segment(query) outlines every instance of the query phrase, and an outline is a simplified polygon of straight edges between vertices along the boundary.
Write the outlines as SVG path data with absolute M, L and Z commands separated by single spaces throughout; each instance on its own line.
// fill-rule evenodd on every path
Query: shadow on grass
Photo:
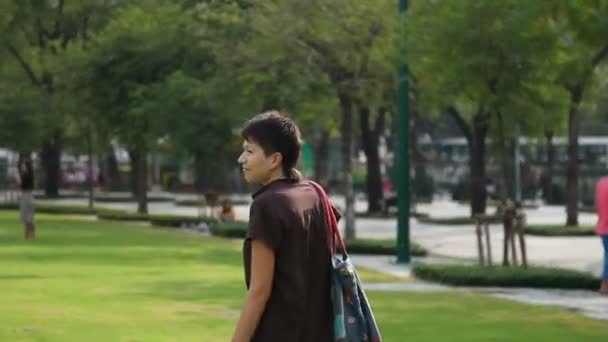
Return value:
M 197 302 L 201 301 L 211 304 L 240 304 L 247 293 L 244 281 L 240 277 L 239 280 L 229 279 L 224 280 L 186 281 L 165 281 L 138 285 L 137 289 L 145 289 L 145 290 L 130 292 L 122 295 L 149 298 L 165 299 L 174 301 Z
M 44 277 L 37 275 L 24 274 L 22 275 L 0 275 L 0 281 L 7 280 L 7 281 L 14 280 L 25 280 L 36 279 L 40 279 L 44 278 Z
M 121 266 L 136 266 L 143 267 L 194 264 L 208 264 L 238 267 L 242 265 L 242 260 L 237 252 L 222 249 L 208 248 L 204 250 L 189 249 L 183 250 L 173 247 L 169 249 L 158 249 L 145 245 L 138 245 L 124 248 L 108 247 L 96 249 L 73 249 L 69 250 L 61 249 L 53 250 L 46 248 L 37 250 L 33 247 L 27 251 L 20 250 L 4 251 L 0 252 L 0 257 L 7 262 L 20 262 L 24 261 L 38 263 L 74 263 L 86 265 L 108 266 L 112 265 Z

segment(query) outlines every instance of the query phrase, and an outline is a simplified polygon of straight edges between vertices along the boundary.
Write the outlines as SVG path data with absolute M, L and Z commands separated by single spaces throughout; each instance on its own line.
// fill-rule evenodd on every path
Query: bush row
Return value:
M 597 290 L 600 280 L 587 273 L 566 269 L 542 267 L 503 267 L 499 266 L 487 267 L 476 265 L 419 264 L 415 264 L 413 268 L 413 274 L 420 279 L 458 286 L 485 286 L 508 287 L 550 288 L 571 289 L 580 289 Z

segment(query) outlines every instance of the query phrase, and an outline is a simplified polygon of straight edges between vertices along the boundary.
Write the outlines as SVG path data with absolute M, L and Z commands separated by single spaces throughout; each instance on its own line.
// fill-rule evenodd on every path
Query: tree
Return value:
M 326 185 L 329 179 L 327 158 L 328 160 L 330 138 L 338 133 L 337 127 L 339 120 L 337 113 L 339 109 L 334 90 L 327 76 L 313 63 L 309 61 L 309 51 L 296 44 L 285 44 L 283 38 L 277 36 L 277 27 L 260 16 L 261 9 L 232 1 L 227 1 L 207 7 L 207 11 L 201 13 L 199 21 L 206 27 L 213 27 L 213 38 L 209 43 L 209 49 L 213 51 L 218 65 L 217 77 L 213 77 L 214 89 L 221 91 L 225 103 L 231 103 L 231 112 L 241 113 L 240 117 L 243 121 L 246 117 L 265 110 L 276 109 L 286 112 L 296 121 L 301 129 L 305 141 L 315 148 L 315 165 L 314 178 Z
M 50 196 L 57 196 L 59 187 L 60 158 L 64 139 L 63 127 L 66 121 L 64 114 L 55 104 L 57 100 L 57 84 L 61 77 L 54 69 L 59 64 L 69 46 L 79 43 L 84 44 L 90 35 L 106 23 L 107 14 L 129 1 L 124 1 L 118 4 L 112 1 L 73 1 L 61 0 L 55 1 L 46 0 L 42 1 L 10 1 L 3 4 L 6 10 L 0 29 L 0 37 L 3 49 L 11 56 L 22 72 L 22 76 L 35 88 L 39 88 L 38 97 L 46 97 L 47 106 L 39 112 L 36 120 L 44 122 L 37 127 L 43 129 L 44 133 L 40 154 L 42 164 L 45 170 L 45 193 Z
M 159 101 L 164 98 L 165 82 L 176 72 L 189 65 L 199 63 L 199 58 L 204 61 L 204 56 L 196 55 L 200 50 L 191 48 L 195 43 L 191 21 L 191 16 L 179 6 L 151 1 L 145 1 L 140 4 L 131 6 L 123 10 L 92 40 L 90 49 L 84 52 L 83 62 L 79 71 L 79 81 L 73 83 L 79 90 L 82 100 L 88 104 L 84 108 L 100 118 L 103 126 L 108 127 L 112 135 L 127 147 L 131 161 L 132 173 L 132 185 L 138 201 L 138 212 L 147 212 L 147 161 L 149 152 L 154 148 L 158 138 L 165 134 L 167 128 L 162 126 L 163 117 L 171 114 L 164 111 L 167 107 Z
M 601 1 L 570 1 L 556 3 L 555 10 L 555 22 L 562 27 L 559 33 L 563 49 L 561 82 L 568 93 L 570 102 L 568 113 L 568 156 L 566 196 L 567 200 L 567 217 L 566 226 L 578 226 L 579 196 L 579 172 L 578 141 L 580 126 L 581 105 L 584 100 L 589 88 L 592 84 L 598 67 L 608 59 L 608 38 L 606 34 L 608 30 L 608 21 L 606 17 L 608 13 L 608 3 Z
M 549 8 L 548 3 L 512 0 L 496 2 L 478 2 L 472 1 L 450 2 L 415 2 L 408 14 L 407 32 L 408 46 L 408 59 L 420 87 L 421 96 L 419 100 L 428 111 L 438 110 L 445 111 L 455 119 L 469 145 L 470 161 L 471 216 L 486 211 L 486 142 L 489 134 L 493 134 L 503 156 L 507 156 L 505 138 L 512 136 L 512 129 L 516 123 L 533 123 L 527 126 L 533 130 L 541 118 L 546 116 L 545 110 L 558 107 L 561 99 L 553 97 L 560 92 L 555 85 L 556 73 L 551 62 L 555 60 L 556 50 L 556 34 L 544 19 Z
M 365 96 L 371 93 L 367 88 L 377 84 L 370 81 L 376 76 L 373 72 L 369 72 L 375 44 L 390 31 L 386 14 L 392 12 L 394 4 L 387 1 L 361 2 L 316 0 L 307 2 L 295 1 L 269 1 L 253 4 L 253 11 L 254 24 L 258 31 L 278 43 L 289 47 L 295 56 L 304 57 L 301 62 L 321 71 L 329 81 L 335 94 L 339 108 L 341 119 L 342 153 L 342 173 L 344 181 L 344 192 L 346 199 L 346 236 L 348 240 L 355 237 L 354 216 L 354 196 L 352 172 L 353 171 L 354 125 L 355 114 L 362 108 L 363 118 L 367 112 L 363 107 L 377 106 Z

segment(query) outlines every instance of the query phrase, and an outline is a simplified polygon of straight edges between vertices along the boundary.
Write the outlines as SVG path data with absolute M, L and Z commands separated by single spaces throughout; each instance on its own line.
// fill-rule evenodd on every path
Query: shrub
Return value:
M 149 215 L 145 214 L 135 213 L 117 210 L 108 210 L 104 209 L 98 211 L 97 214 L 98 219 L 104 220 L 121 221 L 147 221 Z
M 590 226 L 574 226 L 552 225 L 528 225 L 525 230 L 526 234 L 532 235 L 545 236 L 591 236 L 595 235 L 595 231 L 594 227 Z
M 185 225 L 196 225 L 204 222 L 208 224 L 215 222 L 217 220 L 207 217 L 182 216 L 178 215 L 148 215 L 148 218 L 151 224 L 155 226 L 174 227 L 181 227 Z
M 474 224 L 474 219 L 470 217 L 466 216 L 460 217 L 456 217 L 434 218 L 429 216 L 421 215 L 417 217 L 419 222 L 423 223 L 443 225 L 463 225 Z
M 600 280 L 587 273 L 559 268 L 537 267 L 503 267 L 499 266 L 487 267 L 476 265 L 418 264 L 413 266 L 413 274 L 421 279 L 457 286 L 483 286 L 549 288 L 574 289 L 586 289 L 595 290 L 598 286 Z
M 89 209 L 88 207 L 82 206 L 55 205 L 49 204 L 41 204 L 37 203 L 35 206 L 35 210 L 37 213 L 54 214 L 77 215 L 96 215 L 96 209 Z M 2 203 L 0 206 L 0 210 L 19 210 L 19 205 L 15 203 Z
M 212 235 L 220 237 L 233 238 L 245 238 L 247 231 L 248 226 L 248 222 L 240 221 L 236 221 L 234 222 L 220 222 L 214 223 L 210 225 L 210 230 Z
M 356 240 L 346 241 L 347 249 L 350 254 L 359 254 L 382 255 L 396 255 L 396 241 L 389 239 L 385 240 L 363 239 L 354 239 Z M 428 255 L 428 252 L 423 247 L 413 241 L 410 246 L 412 256 L 420 257 Z
M 199 200 L 197 199 L 185 199 L 181 200 L 177 200 L 175 201 L 175 205 L 180 206 L 188 206 L 199 207 L 205 205 L 205 203 L 204 199 Z M 232 205 L 236 206 L 237 205 L 248 205 L 252 202 L 251 201 L 245 200 L 231 200 Z M 222 199 L 221 198 L 219 202 L 220 204 Z

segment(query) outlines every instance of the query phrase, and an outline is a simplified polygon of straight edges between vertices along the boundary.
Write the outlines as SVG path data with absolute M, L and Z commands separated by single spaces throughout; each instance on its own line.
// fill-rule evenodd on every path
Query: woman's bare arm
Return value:
M 254 334 L 260 319 L 264 311 L 272 290 L 275 262 L 275 255 L 273 250 L 261 241 L 252 240 L 251 274 L 250 285 L 244 305 L 232 339 L 233 342 L 249 342 Z

